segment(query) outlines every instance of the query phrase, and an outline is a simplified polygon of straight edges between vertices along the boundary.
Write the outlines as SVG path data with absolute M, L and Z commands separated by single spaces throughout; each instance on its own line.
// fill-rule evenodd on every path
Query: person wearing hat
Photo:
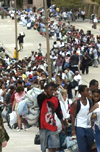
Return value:
M 29 82 L 28 81 L 25 85 L 27 89 L 27 91 L 31 90 L 31 83 Z

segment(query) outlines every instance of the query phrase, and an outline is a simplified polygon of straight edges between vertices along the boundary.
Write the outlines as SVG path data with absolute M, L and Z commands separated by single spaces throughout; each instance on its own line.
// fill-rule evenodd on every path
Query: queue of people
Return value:
M 84 30 L 80 30 L 71 25 L 70 22 L 66 23 L 53 21 L 50 21 L 48 27 L 49 25 L 49 36 L 55 39 L 50 53 L 52 73 L 51 82 L 49 82 L 48 77 L 48 64 L 47 55 L 43 56 L 42 49 L 42 45 L 43 44 L 39 43 L 38 51 L 32 51 L 29 57 L 25 56 L 24 59 L 20 60 L 12 59 L 7 55 L 2 59 L 0 61 L 0 98 L 1 102 L 5 104 L 9 107 L 11 111 L 16 111 L 17 115 L 18 123 L 16 128 L 19 133 L 22 128 L 22 122 L 24 125 L 25 132 L 27 129 L 28 123 L 18 113 L 18 107 L 22 99 L 27 93 L 30 90 L 34 87 L 38 88 L 43 92 L 37 96 L 37 100 L 40 112 L 39 115 L 39 124 L 40 136 L 41 150 L 44 152 L 48 148 L 50 152 L 56 152 L 57 150 L 62 151 L 58 148 L 60 148 L 60 140 L 59 135 L 63 130 L 63 132 L 67 131 L 69 123 L 70 123 L 72 127 L 70 135 L 70 139 L 73 141 L 75 138 L 75 146 L 76 148 L 72 151 L 89 152 L 93 151 L 94 138 L 96 142 L 95 150 L 100 151 L 100 133 L 99 114 L 100 109 L 99 105 L 100 95 L 99 85 L 98 81 L 94 79 L 89 82 L 89 89 L 86 85 L 82 85 L 82 74 L 89 73 L 89 66 L 93 64 L 93 68 L 97 68 L 99 64 L 100 38 L 95 38 L 91 31 L 84 32 Z M 35 11 L 34 15 L 30 10 L 29 13 L 24 12 L 20 13 L 19 11 L 19 17 L 21 17 L 22 24 L 26 26 L 27 25 L 26 21 L 29 21 L 31 16 L 32 22 L 31 27 L 33 26 L 35 30 L 39 31 L 41 35 L 45 36 L 46 32 L 45 27 L 43 16 L 43 11 L 38 18 Z M 1 148 L 5 146 L 7 139 L 1 140 L 0 144 Z M 64 143 L 69 150 L 72 150 L 71 147 L 68 147 L 68 143 L 65 136 Z M 23 40 L 19 44 L 22 50 L 23 48 Z M 4 127 L 0 126 L 1 130 L 2 138 L 4 137 L 2 133 Z M 74 102 L 72 101 L 74 97 L 79 98 Z M 8 126 L 9 125 L 9 121 L 7 117 Z M 18 40 L 20 41 L 20 34 Z M 74 89 L 75 93 L 72 93 Z M 79 71 L 82 70 L 82 73 Z
M 98 85 L 99 85 L 97 80 L 93 79 L 94 80 L 91 80 L 89 84 L 89 88 L 85 85 L 80 85 L 79 88 L 79 92 L 81 96 L 81 97 L 76 100 L 72 105 L 73 107 L 71 118 L 72 126 L 72 133 L 70 136 L 70 140 L 74 140 L 76 134 L 77 144 L 76 149 L 72 152 L 76 151 L 85 152 L 83 151 L 89 152 L 96 151 L 100 152 L 100 135 L 99 130 L 100 132 L 99 125 L 99 119 L 100 109 L 99 105 L 100 95 L 100 90 L 98 89 Z M 40 132 L 40 136 L 41 150 L 45 152 L 46 148 L 50 151 L 54 151 L 56 152 L 60 147 L 59 130 L 65 132 L 65 135 L 67 129 L 70 116 L 70 109 L 68 113 L 68 107 L 70 103 L 68 102 L 67 93 L 62 89 L 61 93 L 63 96 L 63 98 L 59 98 L 59 94 L 61 88 L 52 82 L 47 84 L 44 88 L 44 92 L 41 93 L 38 97 L 38 104 L 40 109 L 39 126 Z M 93 143 L 94 145 L 94 138 L 96 142 L 96 145 L 94 149 Z M 66 145 L 68 145 L 68 141 L 66 139 L 65 141 Z M 64 99 L 65 101 L 62 100 Z M 65 139 L 67 138 L 66 136 Z M 97 146 L 97 151 L 96 149 Z

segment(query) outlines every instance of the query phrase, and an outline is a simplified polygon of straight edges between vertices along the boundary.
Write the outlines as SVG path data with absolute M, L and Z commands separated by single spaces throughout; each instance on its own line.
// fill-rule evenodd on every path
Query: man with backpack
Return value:
M 88 126 L 87 123 L 87 118 L 89 111 L 89 110 L 91 107 L 91 102 L 87 99 L 88 95 L 88 92 L 89 90 L 86 85 L 80 85 L 79 88 L 79 93 L 81 94 L 81 98 L 74 102 L 73 106 L 72 117 L 72 134 L 74 135 L 76 134 L 79 150 L 81 152 L 91 152 L 91 148 L 94 142 L 93 132 L 91 126 Z

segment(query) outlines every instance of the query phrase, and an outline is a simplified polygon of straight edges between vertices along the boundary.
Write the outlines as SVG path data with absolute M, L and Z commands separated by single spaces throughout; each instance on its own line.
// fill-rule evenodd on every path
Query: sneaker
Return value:
M 28 131 L 28 128 L 25 128 L 25 131 Z
M 17 132 L 20 132 L 21 130 L 22 129 L 18 129 Z

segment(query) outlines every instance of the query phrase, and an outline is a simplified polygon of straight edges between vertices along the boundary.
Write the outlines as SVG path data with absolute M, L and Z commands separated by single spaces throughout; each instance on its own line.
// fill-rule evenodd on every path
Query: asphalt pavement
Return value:
M 7 130 L 10 136 L 10 140 L 7 147 L 3 149 L 3 152 L 40 152 L 40 146 L 38 146 L 34 145 L 34 139 L 35 135 L 38 131 L 39 130 L 35 127 L 30 128 L 29 131 L 25 131 L 23 130 L 20 132 L 15 131 L 17 130 L 11 130 L 5 125 Z M 20 32 L 24 32 L 26 36 L 25 35 L 24 47 L 23 51 L 20 52 L 20 59 L 24 58 L 24 56 L 29 56 L 31 53 L 31 51 L 38 51 L 38 44 L 41 43 L 42 45 L 42 51 L 44 55 L 46 52 L 46 38 L 42 36 L 36 31 L 32 29 L 31 30 L 27 30 L 27 28 L 22 26 L 18 23 L 18 33 Z M 14 20 L 12 20 L 9 18 L 5 19 L 0 19 L 0 41 L 6 49 L 7 53 L 12 57 L 13 57 L 13 55 L 15 44 L 15 27 Z M 83 84 L 87 84 L 88 85 L 90 80 L 93 79 L 97 79 L 100 83 L 100 66 L 97 68 L 90 67 L 89 69 L 89 73 L 87 76 L 86 74 L 82 75 L 82 78 Z M 98 25 L 97 29 L 92 29 L 92 25 L 89 21 L 84 21 L 79 20 L 79 21 L 73 23 L 71 23 L 77 27 L 75 28 L 83 29 L 85 32 L 90 29 L 95 36 L 99 34 L 100 34 L 100 25 Z M 50 48 L 52 48 L 52 46 L 54 39 L 50 39 Z

